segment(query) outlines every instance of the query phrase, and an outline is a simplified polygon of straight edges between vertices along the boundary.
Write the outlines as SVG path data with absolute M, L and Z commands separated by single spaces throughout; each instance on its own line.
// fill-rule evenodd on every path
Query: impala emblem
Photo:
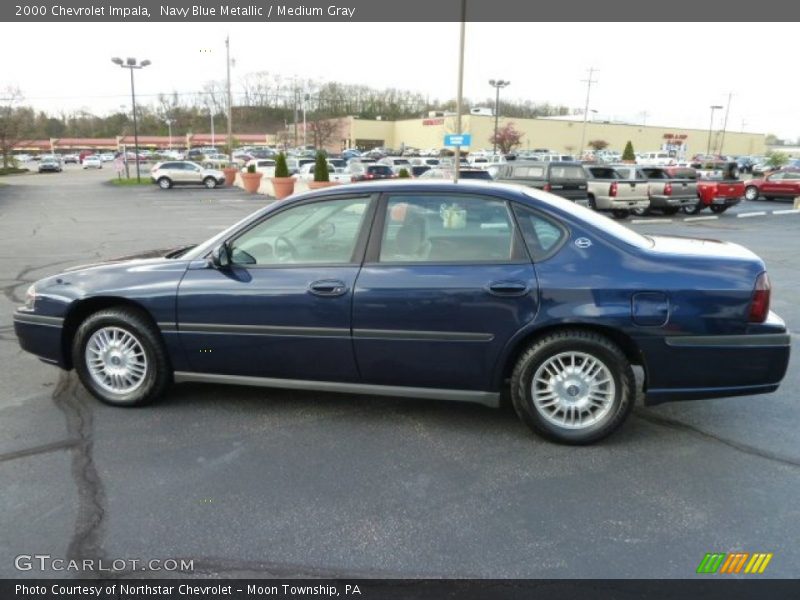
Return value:
M 592 245 L 592 241 L 590 239 L 583 237 L 581 237 L 576 239 L 574 243 L 576 247 L 583 249 L 590 247 Z

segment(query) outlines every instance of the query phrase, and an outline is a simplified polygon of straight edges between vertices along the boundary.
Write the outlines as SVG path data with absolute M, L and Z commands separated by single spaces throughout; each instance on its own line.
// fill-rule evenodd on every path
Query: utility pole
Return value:
M 732 96 L 732 92 L 730 92 L 728 96 L 728 102 L 726 108 L 721 137 L 721 139 L 718 153 L 721 155 L 723 154 L 723 147 L 725 139 L 726 128 L 728 120 L 729 112 Z
M 593 74 L 599 70 L 591 66 L 589 70 L 589 75 L 587 80 L 581 80 L 587 84 L 587 90 L 583 124 L 582 130 L 581 143 L 579 147 L 579 156 L 583 156 L 585 140 L 587 120 L 588 116 L 590 96 L 591 87 L 593 83 L 597 83 L 597 81 L 592 79 Z
M 461 0 L 461 18 L 459 48 L 459 62 L 458 83 L 456 107 L 456 127 L 458 136 L 462 134 L 462 124 L 461 120 L 463 87 L 464 58 L 465 38 L 466 4 L 466 0 Z M 458 183 L 460 167 L 460 146 L 456 146 L 455 157 L 455 162 L 453 179 L 454 183 Z
M 227 83 L 227 134 L 226 138 L 228 149 L 229 164 L 233 163 L 232 119 L 232 103 L 231 80 L 231 75 L 230 71 L 231 63 L 230 52 L 229 35 L 225 39 L 226 51 L 226 61 Z
M 647 110 L 643 111 L 639 114 L 642 116 L 642 126 L 646 126 L 647 122 L 647 118 L 650 114 Z

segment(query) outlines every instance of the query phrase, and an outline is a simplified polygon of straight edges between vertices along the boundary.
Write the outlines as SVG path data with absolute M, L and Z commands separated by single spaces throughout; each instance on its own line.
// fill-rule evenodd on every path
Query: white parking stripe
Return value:
M 674 221 L 671 219 L 634 219 L 629 222 L 633 224 L 638 223 L 670 223 Z
M 738 218 L 745 218 L 757 216 L 764 216 L 768 213 L 765 211 L 758 211 L 754 212 L 740 213 L 735 216 Z
M 786 209 L 784 210 L 774 210 L 773 209 L 772 214 L 776 215 L 795 214 L 800 214 L 800 209 Z
M 716 216 L 701 216 L 699 217 L 688 217 L 683 219 L 684 222 L 700 221 L 709 220 L 716 220 L 720 217 Z

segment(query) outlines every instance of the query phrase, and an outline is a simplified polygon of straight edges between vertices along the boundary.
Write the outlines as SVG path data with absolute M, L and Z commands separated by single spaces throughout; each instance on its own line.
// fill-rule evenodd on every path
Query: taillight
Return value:
M 671 195 L 673 190 L 671 182 L 664 185 L 664 195 L 669 196 Z
M 550 183 L 546 183 L 543 188 L 544 191 L 550 192 L 552 189 L 551 185 Z
M 351 176 L 351 183 L 353 182 L 357 182 L 358 180 L 356 176 Z
M 770 302 L 771 290 L 770 281 L 765 271 L 759 275 L 756 281 L 754 288 L 749 311 L 748 321 L 754 323 L 761 323 L 765 321 L 768 315 Z
M 368 179 L 372 179 L 374 178 L 373 174 L 366 174 L 365 178 Z
M 609 196 L 614 197 L 616 197 L 618 192 L 618 183 L 615 181 L 610 184 L 609 191 Z

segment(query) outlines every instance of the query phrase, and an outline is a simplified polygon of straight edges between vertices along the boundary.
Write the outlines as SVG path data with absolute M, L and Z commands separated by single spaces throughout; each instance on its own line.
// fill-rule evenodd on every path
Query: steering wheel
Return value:
M 298 252 L 296 247 L 289 239 L 284 236 L 278 236 L 274 242 L 274 253 L 279 262 L 295 261 L 298 257 Z M 282 244 L 283 248 L 279 248 Z

